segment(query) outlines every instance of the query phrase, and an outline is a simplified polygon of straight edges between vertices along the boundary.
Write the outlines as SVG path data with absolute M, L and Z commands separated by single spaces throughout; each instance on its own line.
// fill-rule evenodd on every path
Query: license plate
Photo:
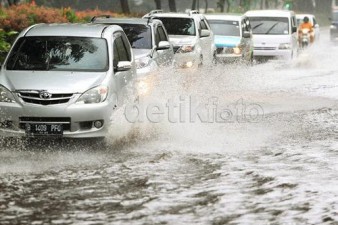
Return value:
M 61 124 L 26 124 L 26 134 L 29 135 L 43 136 L 54 135 L 63 135 L 63 125 Z

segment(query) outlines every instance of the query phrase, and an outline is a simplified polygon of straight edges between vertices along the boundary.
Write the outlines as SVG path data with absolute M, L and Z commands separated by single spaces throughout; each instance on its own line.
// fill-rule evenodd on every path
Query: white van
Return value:
M 245 15 L 249 18 L 251 25 L 253 34 L 254 50 L 254 58 L 277 57 L 289 59 L 297 55 L 298 46 L 297 37 L 297 29 L 296 18 L 294 12 L 286 10 L 257 10 L 255 11 L 248 11 Z

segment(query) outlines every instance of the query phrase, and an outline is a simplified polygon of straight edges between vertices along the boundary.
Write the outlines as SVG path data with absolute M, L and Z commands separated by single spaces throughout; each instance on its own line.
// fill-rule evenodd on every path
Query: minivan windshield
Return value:
M 151 49 L 152 47 L 152 38 L 151 31 L 150 27 L 145 25 L 139 24 L 119 24 L 117 25 L 121 26 L 126 34 L 129 41 L 132 47 L 132 48 L 139 49 Z
M 160 20 L 161 20 L 165 27 L 169 35 L 186 35 L 195 36 L 196 34 L 196 30 L 194 22 L 194 20 L 190 18 L 179 18 L 163 17 L 159 17 L 161 18 L 156 18 Z
M 251 17 L 249 18 L 252 28 L 253 34 L 266 35 L 288 35 L 289 33 L 289 19 L 286 17 Z
M 239 37 L 240 35 L 239 21 L 235 21 L 217 20 L 208 20 L 209 24 L 210 24 L 211 28 L 215 35 L 226 36 L 235 36 Z
M 39 37 L 36 36 L 32 37 L 21 37 L 15 45 L 7 62 L 6 69 L 9 70 L 39 70 L 43 71 L 47 70 L 64 71 L 92 71 L 99 72 L 108 70 L 108 56 L 107 43 L 105 39 L 98 38 L 78 37 Z

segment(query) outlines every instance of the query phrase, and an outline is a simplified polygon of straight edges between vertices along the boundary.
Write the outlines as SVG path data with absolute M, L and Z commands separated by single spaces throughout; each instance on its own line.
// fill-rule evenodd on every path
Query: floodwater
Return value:
M 136 123 L 128 123 L 122 107 L 114 117 L 114 123 L 105 143 L 95 141 L 43 140 L 13 140 L 0 142 L 0 224 L 208 224 L 338 224 L 338 63 L 338 46 L 330 45 L 327 33 L 324 30 L 319 44 L 305 51 L 293 62 L 274 61 L 249 67 L 236 65 L 205 67 L 193 73 L 165 71 L 155 83 L 150 95 L 142 97 L 138 103 L 144 108 L 155 105 L 160 109 L 171 103 L 177 107 L 171 113 L 165 109 L 162 114 L 143 118 L 138 115 Z M 220 118 L 203 111 L 199 117 L 187 113 L 195 110 L 195 105 L 212 103 L 212 112 L 219 112 Z

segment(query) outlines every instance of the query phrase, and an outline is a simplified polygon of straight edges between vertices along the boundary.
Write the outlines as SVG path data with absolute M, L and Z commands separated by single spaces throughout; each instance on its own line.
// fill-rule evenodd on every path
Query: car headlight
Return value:
M 146 67 L 150 65 L 151 61 L 149 56 L 145 56 L 147 57 L 143 57 L 135 60 L 136 65 L 137 69 L 140 69 Z
M 242 53 L 242 49 L 238 47 L 237 47 L 233 48 L 233 50 L 234 54 L 239 55 Z
M 291 48 L 291 47 L 290 43 L 283 43 L 279 45 L 279 49 L 282 50 L 292 49 Z
M 0 85 L 0 102 L 13 103 L 15 103 L 16 102 L 14 97 L 12 93 L 6 88 L 5 87 Z
M 330 29 L 336 29 L 338 28 L 334 25 L 332 25 L 331 24 Z
M 185 45 L 181 46 L 181 48 L 176 52 L 181 53 L 186 53 L 193 52 L 195 48 L 195 46 L 193 45 Z
M 104 86 L 100 86 L 96 87 L 87 91 L 83 94 L 80 97 L 76 102 L 78 104 L 88 104 L 101 103 L 105 101 L 107 97 L 108 93 L 108 87 Z

